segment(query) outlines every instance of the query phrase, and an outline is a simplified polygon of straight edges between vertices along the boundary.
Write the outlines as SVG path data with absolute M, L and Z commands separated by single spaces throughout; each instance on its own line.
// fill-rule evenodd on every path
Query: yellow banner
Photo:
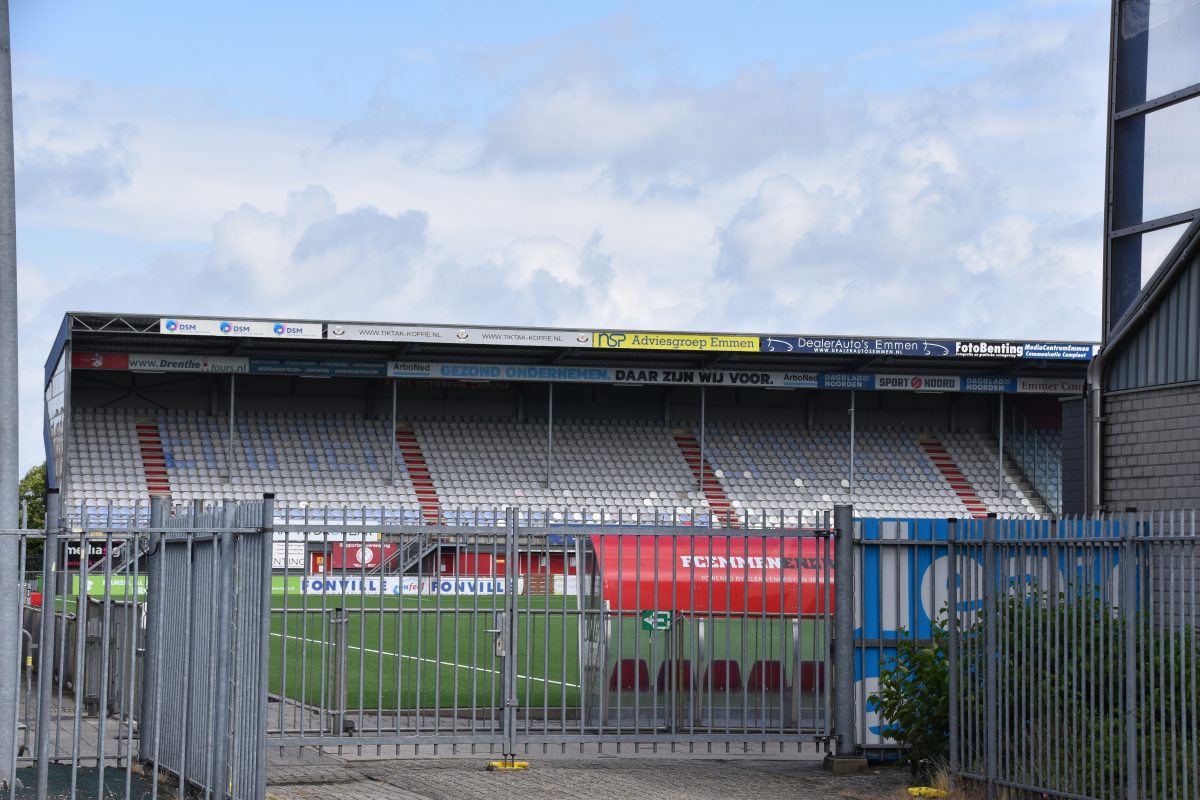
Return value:
M 605 349 L 631 349 L 729 352 L 736 351 L 759 352 L 759 336 L 724 334 L 647 333 L 643 332 L 594 332 L 593 337 L 593 347 Z

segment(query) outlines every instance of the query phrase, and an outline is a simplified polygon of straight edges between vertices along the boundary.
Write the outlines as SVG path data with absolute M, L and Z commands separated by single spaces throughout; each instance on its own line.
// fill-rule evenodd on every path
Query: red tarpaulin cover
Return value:
M 756 613 L 795 615 L 817 615 L 825 612 L 825 557 L 829 557 L 829 612 L 833 611 L 833 542 L 810 537 L 700 536 L 600 535 L 590 537 L 602 583 L 604 600 L 612 611 L 668 610 L 685 612 Z

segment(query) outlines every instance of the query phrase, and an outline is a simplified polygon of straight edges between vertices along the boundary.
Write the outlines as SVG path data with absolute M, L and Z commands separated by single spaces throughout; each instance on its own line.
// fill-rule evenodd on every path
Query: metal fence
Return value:
M 267 603 L 269 599 L 270 537 L 260 523 L 270 519 L 269 504 L 240 504 L 223 515 L 180 515 L 167 519 L 165 506 L 156 507 L 156 527 L 120 530 L 59 527 L 56 503 L 49 503 L 46 531 L 2 531 L 0 536 L 16 538 L 21 559 L 23 647 L 19 663 L 21 694 L 9 723 L 18 731 L 18 746 L 10 761 L 16 778 L 7 795 L 45 797 L 209 795 L 256 798 L 265 796 L 264 754 Z M 40 560 L 41 570 L 25 569 Z
M 950 767 L 964 781 L 981 783 L 988 795 L 1083 798 L 1192 798 L 1200 795 L 1197 677 L 1200 659 L 1196 638 L 1197 536 L 1193 513 L 1064 520 L 855 520 L 854 702 L 860 751 L 897 751 L 890 721 L 881 718 L 871 698 L 905 642 L 937 650 L 946 657 L 948 671 Z
M 144 694 L 141 699 L 139 755 L 143 762 L 160 765 L 183 781 L 235 797 L 264 797 L 266 781 L 265 741 L 269 655 L 271 537 L 269 533 L 272 499 L 256 502 L 230 503 L 213 510 L 192 509 L 167 517 L 165 503 L 153 506 L 152 531 L 147 554 L 147 582 L 151 601 L 147 606 Z
M 740 530 L 685 527 L 591 525 L 575 530 L 515 510 L 499 511 L 506 524 L 432 526 L 378 525 L 351 541 L 344 525 L 284 521 L 275 526 L 276 551 L 270 644 L 278 666 L 270 676 L 269 746 L 337 748 L 378 755 L 426 752 L 514 756 L 548 750 L 620 744 L 730 752 L 735 747 L 786 750 L 826 741 L 830 731 L 829 631 L 832 624 L 832 546 L 827 526 Z
M 1157 514 L 1068 521 L 971 521 L 959 523 L 949 545 L 951 563 L 958 565 L 958 580 L 949 583 L 949 638 L 952 768 L 965 778 L 980 781 L 994 797 L 998 788 L 1076 798 L 1193 798 L 1200 794 L 1200 747 L 1197 681 L 1200 652 L 1196 638 L 1197 539 L 1194 515 Z

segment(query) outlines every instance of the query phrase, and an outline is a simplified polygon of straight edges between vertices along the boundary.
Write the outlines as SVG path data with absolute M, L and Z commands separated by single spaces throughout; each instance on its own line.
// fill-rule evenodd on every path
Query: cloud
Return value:
M 282 211 L 273 212 L 246 205 L 227 214 L 214 226 L 212 241 L 200 269 L 206 280 L 217 282 L 216 290 L 240 297 L 239 306 L 267 315 L 286 313 L 322 318 L 337 317 L 458 321 L 473 319 L 530 324 L 532 316 L 543 325 L 566 319 L 577 310 L 601 303 L 612 274 L 611 257 L 603 251 L 603 236 L 597 231 L 575 245 L 554 237 L 516 237 L 490 256 L 460 262 L 429 241 L 431 219 L 427 212 L 413 209 L 391 214 L 370 206 L 341 211 L 328 188 L 312 186 L 289 195 Z
M 686 196 L 706 181 L 723 179 L 778 158 L 793 156 L 820 157 L 839 141 L 840 134 L 864 119 L 860 100 L 852 93 L 840 96 L 836 79 L 820 71 L 783 73 L 770 64 L 757 64 L 710 88 L 666 84 L 648 88 L 632 87 L 604 74 L 556 76 L 525 88 L 491 121 L 482 158 L 520 170 L 553 170 L 602 165 L 620 189 L 654 194 L 684 186 Z
M 24 206 L 53 204 L 67 200 L 76 201 L 94 201 L 115 193 L 131 184 L 133 167 L 136 162 L 128 143 L 132 133 L 129 129 L 116 128 L 109 131 L 106 141 L 79 151 L 46 145 L 38 145 L 22 149 L 16 162 L 16 201 Z
M 857 80 L 825 66 L 745 62 L 735 71 L 690 81 L 627 15 L 585 34 L 529 43 L 526 53 L 477 51 L 443 70 L 462 86 L 477 81 L 475 96 L 457 105 L 454 91 L 440 91 L 433 107 L 406 103 L 384 78 L 359 118 L 326 120 L 231 111 L 193 97 L 167 99 L 135 89 L 47 79 L 22 81 L 18 138 L 21 225 L 92 233 L 113 243 L 101 263 L 87 245 L 22 256 L 22 363 L 40 365 L 62 311 L 77 308 L 455 323 L 802 332 L 1089 338 L 1098 334 L 1107 11 L 1101 4 L 1078 11 L 1044 13 L 1030 7 L 900 45 L 887 64 L 920 59 L 933 79 L 899 89 Z M 40 451 L 36 381 L 28 391 L 23 380 L 23 454 Z

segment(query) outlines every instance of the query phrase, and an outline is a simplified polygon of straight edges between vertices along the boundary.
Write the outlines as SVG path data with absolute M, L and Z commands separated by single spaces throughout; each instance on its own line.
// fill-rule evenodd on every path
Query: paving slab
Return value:
M 337 773 L 342 781 L 280 784 L 274 776 L 267 794 L 276 800 L 352 797 L 393 797 L 405 800 L 639 800 L 729 800 L 733 798 L 792 798 L 796 800 L 858 800 L 899 797 L 908 780 L 908 771 L 878 766 L 854 775 L 832 775 L 823 770 L 820 761 L 809 758 L 727 759 L 596 755 L 584 758 L 534 758 L 528 771 L 488 772 L 485 761 L 459 758 L 356 761 Z

